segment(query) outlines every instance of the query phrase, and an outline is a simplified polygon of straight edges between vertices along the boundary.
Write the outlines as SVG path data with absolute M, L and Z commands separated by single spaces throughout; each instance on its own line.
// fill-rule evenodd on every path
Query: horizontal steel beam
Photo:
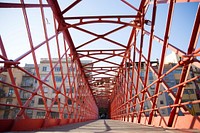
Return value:
M 0 8 L 37 8 L 42 6 L 43 7 L 50 7 L 50 5 L 46 4 L 41 4 L 43 5 L 37 4 L 28 4 L 14 3 L 6 3 L 0 2 Z

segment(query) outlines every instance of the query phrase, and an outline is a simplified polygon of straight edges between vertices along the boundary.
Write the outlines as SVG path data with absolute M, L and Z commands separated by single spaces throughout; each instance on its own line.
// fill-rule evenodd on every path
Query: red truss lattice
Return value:
M 112 119 L 159 126 L 181 128 L 196 128 L 200 129 L 200 82 L 200 60 L 199 62 L 200 51 L 198 38 L 199 38 L 200 9 L 198 5 L 189 42 L 184 51 L 180 46 L 170 43 L 170 38 L 175 8 L 178 2 L 183 3 L 187 6 L 192 3 L 199 4 L 199 0 L 142 0 L 139 2 L 129 2 L 125 0 L 121 0 L 120 3 L 127 8 L 131 9 L 131 13 L 118 15 L 120 12 L 104 15 L 99 14 L 93 15 L 90 14 L 82 15 L 82 11 L 77 9 L 84 5 L 84 1 L 78 0 L 71 3 L 60 0 L 52 0 L 32 2 L 27 2 L 23 1 L 11 3 L 0 2 L 0 9 L 8 14 L 14 10 L 16 11 L 18 22 L 17 26 L 8 28 L 0 38 L 0 103 L 0 131 L 10 131 L 31 130 L 76 122 L 86 121 L 99 118 L 99 109 L 104 108 L 108 110 L 108 117 Z M 159 14 L 158 8 L 164 5 L 167 10 L 165 27 L 163 29 L 163 38 L 154 33 L 159 33 L 157 27 Z M 173 51 L 178 58 L 176 63 L 166 63 L 168 51 Z M 7 25 L 6 21 L 10 21 L 15 13 L 10 16 L 6 16 L 2 21 L 6 27 Z M 156 52 L 158 60 L 151 60 Z M 73 9 L 78 11 L 74 13 L 70 14 Z M 15 34 L 15 38 L 9 34 Z M 23 66 L 22 63 L 30 63 Z M 20 32 L 17 31 L 20 25 Z M 179 74 L 174 73 L 179 70 Z M 15 46 L 8 44 L 13 43 Z M 118 34 L 114 38 L 113 35 Z M 91 7 L 86 8 L 96 9 Z M 122 34 L 118 35 L 123 30 Z

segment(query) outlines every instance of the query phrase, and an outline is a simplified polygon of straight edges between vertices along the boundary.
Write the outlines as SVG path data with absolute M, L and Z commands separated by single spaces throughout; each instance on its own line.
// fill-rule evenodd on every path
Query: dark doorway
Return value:
M 102 119 L 109 119 L 109 112 L 108 108 L 99 108 L 99 118 Z

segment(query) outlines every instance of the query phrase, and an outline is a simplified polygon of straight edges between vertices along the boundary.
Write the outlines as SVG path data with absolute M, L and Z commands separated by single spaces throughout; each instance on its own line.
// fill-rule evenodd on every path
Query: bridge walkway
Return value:
M 75 133 L 102 133 L 106 132 L 119 133 L 184 133 L 198 133 L 200 132 L 199 130 L 191 129 L 182 129 L 182 130 L 166 128 L 150 126 L 143 125 L 141 124 L 137 124 L 129 122 L 125 122 L 121 121 L 106 119 L 98 119 L 100 120 L 96 120 L 85 122 L 69 124 L 61 126 L 58 126 L 50 128 L 42 129 L 38 131 L 34 131 L 34 132 L 39 133 L 48 133 L 52 132 L 57 133 L 70 132 Z

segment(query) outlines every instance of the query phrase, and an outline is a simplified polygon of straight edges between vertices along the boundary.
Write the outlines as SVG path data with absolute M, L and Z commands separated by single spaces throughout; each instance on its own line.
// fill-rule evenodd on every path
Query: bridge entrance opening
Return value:
M 99 118 L 102 119 L 110 119 L 109 109 L 108 108 L 104 108 L 103 107 L 99 108 Z

